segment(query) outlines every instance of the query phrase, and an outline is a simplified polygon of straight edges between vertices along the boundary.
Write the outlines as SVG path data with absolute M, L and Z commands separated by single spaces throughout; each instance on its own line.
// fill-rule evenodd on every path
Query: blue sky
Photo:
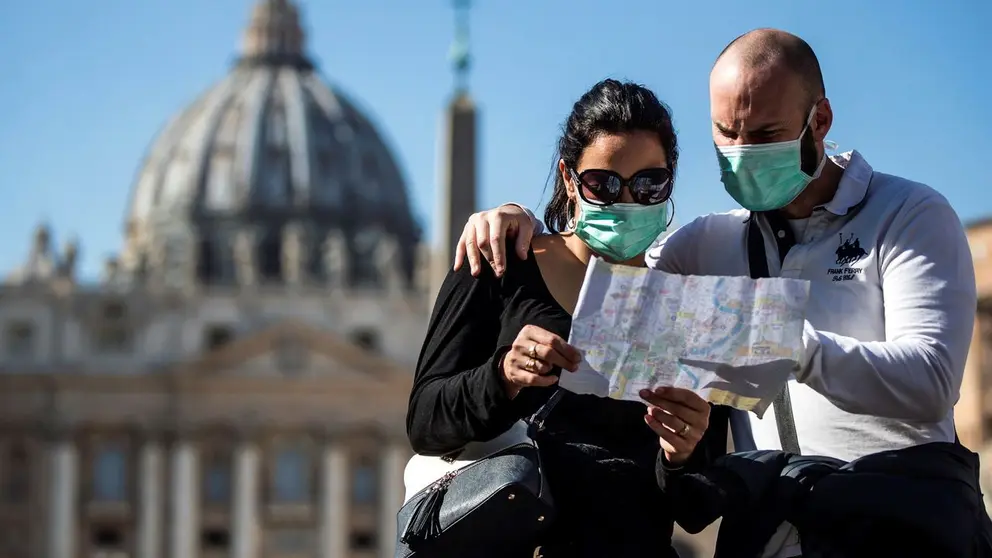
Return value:
M 474 65 L 471 86 L 482 112 L 481 130 L 480 203 L 486 207 L 511 199 L 535 207 L 541 204 L 559 127 L 575 99 L 604 76 L 634 79 L 652 88 L 673 108 L 682 151 L 676 189 L 677 221 L 735 206 L 720 184 L 709 131 L 707 75 L 714 56 L 736 35 L 756 27 L 779 27 L 804 37 L 818 54 L 836 118 L 830 138 L 844 150 L 856 148 L 879 170 L 926 182 L 946 195 L 964 221 L 992 215 L 988 165 L 992 74 L 992 39 L 984 27 L 992 18 L 992 3 L 985 0 L 836 0 L 829 2 L 786 0 L 695 0 L 687 3 L 650 0 L 477 0 L 472 19 Z M 59 243 L 71 234 L 81 239 L 85 277 L 96 278 L 104 257 L 118 250 L 130 188 L 146 148 L 165 121 L 226 73 L 235 55 L 253 0 L 35 0 L 0 2 L 0 108 L 0 194 L 5 204 L 0 226 L 0 274 L 15 268 L 25 258 L 34 225 L 49 221 Z M 447 57 L 454 21 L 449 0 L 301 0 L 311 51 L 327 80 L 358 98 L 394 149 L 408 180 L 416 211 L 428 235 L 434 206 L 437 120 L 453 86 Z

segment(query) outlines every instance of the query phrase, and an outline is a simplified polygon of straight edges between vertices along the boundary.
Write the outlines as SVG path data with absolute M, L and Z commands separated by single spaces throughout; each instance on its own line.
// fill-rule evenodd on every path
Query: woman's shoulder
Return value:
M 506 285 L 532 279 L 534 271 L 538 269 L 534 261 L 534 253 L 532 248 L 528 247 L 526 259 L 521 258 L 512 242 L 507 242 L 505 253 L 504 272 L 499 278 L 494 271 L 492 262 L 484 257 L 480 258 L 480 270 L 478 274 L 472 275 L 470 264 L 466 261 L 457 269 L 449 269 L 447 276 L 441 289 L 443 291 L 461 291 L 482 289 L 495 291 L 502 290 Z
M 562 250 L 568 250 L 563 237 L 561 234 L 546 234 L 533 237 L 529 251 L 529 255 L 536 251 L 547 251 L 556 253 Z

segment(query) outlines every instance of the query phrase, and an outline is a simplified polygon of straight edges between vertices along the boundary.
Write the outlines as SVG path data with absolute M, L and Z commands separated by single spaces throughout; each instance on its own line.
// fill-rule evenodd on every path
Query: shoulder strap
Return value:
M 784 451 L 798 455 L 801 455 L 794 419 L 788 382 L 787 381 L 773 402 L 776 421 L 781 446 Z M 752 213 L 748 219 L 747 238 L 747 248 L 750 276 L 755 279 L 770 276 L 763 236 L 758 224 L 758 213 Z M 783 261 L 788 251 L 795 243 L 794 233 L 786 220 L 775 212 L 763 213 L 769 220 L 775 234 L 780 260 Z
M 526 421 L 528 424 L 528 434 L 532 439 L 544 428 L 544 423 L 554 408 L 562 398 L 565 390 L 563 388 L 556 386 L 555 390 L 546 402 Z

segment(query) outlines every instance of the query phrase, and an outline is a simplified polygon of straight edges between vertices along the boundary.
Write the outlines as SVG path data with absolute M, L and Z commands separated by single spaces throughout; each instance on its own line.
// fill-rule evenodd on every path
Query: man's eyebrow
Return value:
M 721 123 L 717 121 L 713 121 L 714 126 L 721 132 L 726 133 L 735 131 L 732 128 L 728 127 Z
M 760 134 L 767 133 L 772 133 L 777 131 L 783 127 L 779 123 L 767 123 L 747 130 L 748 133 L 756 133 Z

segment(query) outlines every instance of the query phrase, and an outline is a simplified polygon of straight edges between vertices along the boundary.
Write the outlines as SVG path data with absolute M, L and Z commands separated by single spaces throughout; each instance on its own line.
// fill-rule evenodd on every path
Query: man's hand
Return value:
M 456 247 L 454 270 L 459 270 L 467 256 L 472 276 L 477 276 L 481 270 L 481 261 L 480 254 L 488 260 L 497 276 L 501 276 L 505 268 L 505 238 L 516 236 L 515 250 L 521 259 L 526 259 L 528 250 L 534 231 L 534 225 L 529 215 L 519 206 L 512 204 L 505 204 L 495 209 L 479 212 L 471 215 L 464 228 Z

